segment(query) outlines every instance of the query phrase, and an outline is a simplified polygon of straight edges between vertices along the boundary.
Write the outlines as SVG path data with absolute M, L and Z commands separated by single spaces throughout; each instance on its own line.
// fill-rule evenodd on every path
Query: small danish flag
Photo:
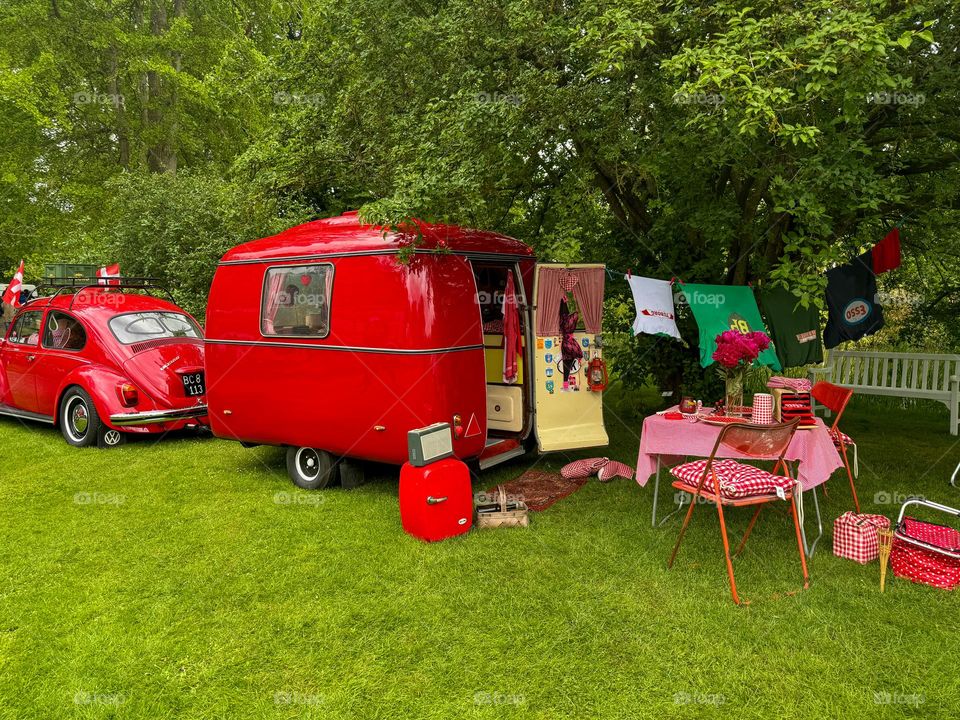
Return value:
M 21 305 L 20 298 L 23 287 L 24 261 L 22 259 L 19 267 L 3 294 L 2 301 L 14 307 L 18 307 Z
M 96 275 L 99 285 L 120 285 L 120 268 L 119 264 L 111 264 L 113 265 L 104 266 L 97 270 Z M 115 280 L 109 278 L 116 278 Z

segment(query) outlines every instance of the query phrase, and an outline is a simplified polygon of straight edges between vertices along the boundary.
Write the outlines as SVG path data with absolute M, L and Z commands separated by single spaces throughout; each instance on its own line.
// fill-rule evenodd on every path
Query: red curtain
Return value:
M 270 274 L 268 278 L 265 302 L 265 317 L 262 318 L 263 329 L 266 334 L 275 334 L 274 322 L 280 305 L 282 287 L 285 276 L 284 272 L 280 269 L 269 270 Z
M 518 304 L 515 292 L 515 286 L 513 272 L 508 270 L 508 277 L 502 306 L 503 314 L 504 351 L 503 372 L 502 376 L 505 383 L 511 384 L 516 382 L 518 378 L 518 356 L 522 355 L 522 350 Z
M 584 322 L 586 332 L 592 334 L 598 334 L 601 330 L 604 294 L 605 273 L 603 268 L 579 268 L 571 271 L 579 278 L 573 289 L 573 294 Z
M 536 335 L 541 336 L 554 336 L 559 335 L 559 311 L 561 299 L 566 295 L 559 282 L 562 275 L 569 270 L 549 268 L 541 268 L 539 272 L 539 280 L 537 294 L 537 318 Z
M 573 287 L 572 292 L 586 330 L 590 334 L 600 334 L 603 309 L 605 273 L 603 268 L 541 268 L 537 294 L 537 320 L 536 335 L 541 336 L 559 336 L 559 309 L 561 299 L 567 295 L 560 282 L 565 276 L 571 275 L 576 278 L 576 283 Z

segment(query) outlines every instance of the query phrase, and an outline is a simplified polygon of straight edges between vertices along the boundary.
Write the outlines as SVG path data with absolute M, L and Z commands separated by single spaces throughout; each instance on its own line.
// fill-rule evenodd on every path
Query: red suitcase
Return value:
M 399 489 L 400 515 L 403 528 L 407 533 L 427 541 L 436 541 L 466 533 L 472 527 L 473 505 L 472 490 L 469 469 L 462 461 L 451 457 L 420 467 L 405 463 L 401 469 Z

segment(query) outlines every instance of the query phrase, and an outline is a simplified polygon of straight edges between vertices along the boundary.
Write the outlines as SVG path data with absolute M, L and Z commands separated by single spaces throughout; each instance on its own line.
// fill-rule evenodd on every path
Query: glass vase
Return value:
M 727 370 L 725 380 L 725 410 L 727 415 L 732 416 L 738 416 L 742 414 L 741 409 L 743 407 L 744 387 L 744 370 L 736 369 L 738 370 Z

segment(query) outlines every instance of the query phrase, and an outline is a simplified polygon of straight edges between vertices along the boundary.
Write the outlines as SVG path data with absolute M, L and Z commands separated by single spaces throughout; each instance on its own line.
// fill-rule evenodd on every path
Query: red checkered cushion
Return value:
M 572 292 L 579 282 L 579 277 L 574 273 L 568 272 L 561 275 L 559 279 L 559 283 L 562 289 L 567 292 Z
M 586 478 L 594 475 L 609 462 L 608 458 L 593 458 L 575 461 L 564 466 L 561 470 L 561 476 L 566 479 L 571 479 Z
M 847 446 L 856 445 L 855 441 L 848 435 L 837 429 L 832 429 L 830 432 L 834 442 L 838 447 L 842 444 Z
M 621 462 L 610 460 L 598 470 L 598 479 L 602 482 L 607 482 L 615 477 L 619 477 L 627 479 L 632 479 L 634 472 L 632 468 Z
M 762 469 L 727 459 L 713 461 L 713 467 L 720 482 L 720 495 L 726 498 L 733 499 L 775 494 L 786 497 L 792 489 L 795 481 L 789 478 L 775 475 Z M 709 460 L 699 460 L 674 467 L 670 472 L 679 480 L 695 489 Z M 712 475 L 709 475 L 702 489 L 707 492 L 715 492 Z

